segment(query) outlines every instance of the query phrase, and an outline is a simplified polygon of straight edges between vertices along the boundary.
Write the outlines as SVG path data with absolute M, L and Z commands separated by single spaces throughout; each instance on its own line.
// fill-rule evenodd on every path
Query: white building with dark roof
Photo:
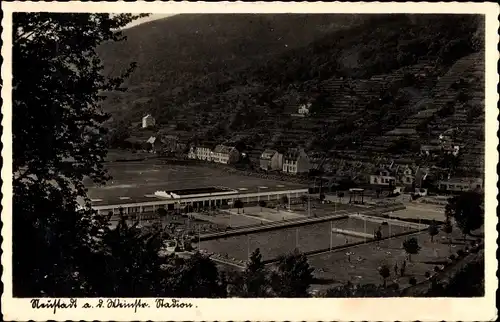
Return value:
M 374 185 L 389 186 L 395 186 L 397 178 L 396 179 L 396 174 L 394 170 L 389 168 L 381 168 L 377 170 L 375 174 L 370 175 L 370 184 Z
M 260 168 L 267 171 L 274 170 L 281 170 L 283 166 L 283 154 L 282 154 L 275 150 L 269 149 L 265 149 L 262 153 L 259 159 L 259 164 Z
M 288 150 L 285 154 L 283 158 L 283 164 L 282 171 L 285 173 L 295 174 L 308 172 L 312 168 L 310 163 L 309 158 L 304 149 L 293 148 Z
M 447 180 L 439 180 L 438 185 L 439 190 L 451 192 L 477 191 L 482 191 L 484 187 L 482 178 L 451 178 Z
M 211 154 L 211 158 L 213 162 L 224 164 L 230 164 L 234 163 L 238 161 L 240 157 L 240 153 L 239 152 L 235 147 L 231 146 L 221 145 L 217 145 Z
M 142 128 L 146 128 L 155 126 L 156 122 L 153 116 L 149 114 L 142 118 Z
M 193 148 L 194 150 L 195 159 L 207 161 L 212 161 L 212 149 L 207 145 L 200 145 Z

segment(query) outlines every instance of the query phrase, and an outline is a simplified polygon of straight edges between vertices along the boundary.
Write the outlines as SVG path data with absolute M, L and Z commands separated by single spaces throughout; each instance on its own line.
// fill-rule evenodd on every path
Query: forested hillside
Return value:
M 108 100 L 106 108 L 113 111 L 124 106 L 133 107 L 134 100 L 144 101 L 150 98 L 154 100 L 162 97 L 174 96 L 192 83 L 217 83 L 231 78 L 235 70 L 241 70 L 268 60 L 278 54 L 297 47 L 304 46 L 330 32 L 336 30 L 360 23 L 364 18 L 357 15 L 299 15 L 211 14 L 183 14 L 139 25 L 123 31 L 128 40 L 118 43 L 107 43 L 100 46 L 99 53 L 103 61 L 106 74 L 116 76 L 132 62 L 136 62 L 138 67 L 128 80 L 129 91 L 122 101 L 118 98 Z
M 186 142 L 212 141 L 219 142 L 241 138 L 248 144 L 248 150 L 256 155 L 265 147 L 283 148 L 300 144 L 310 151 L 349 158 L 358 150 L 374 155 L 413 153 L 417 148 L 411 143 L 417 140 L 430 140 L 431 122 L 438 122 L 443 112 L 435 113 L 453 104 L 453 95 L 466 95 L 467 86 L 453 90 L 447 100 L 437 97 L 454 84 L 440 81 L 456 63 L 463 59 L 457 75 L 448 78 L 457 81 L 469 70 L 469 84 L 484 80 L 483 65 L 471 63 L 485 60 L 481 53 L 484 43 L 482 39 L 483 17 L 469 15 L 406 15 L 312 16 L 277 15 L 213 16 L 178 17 L 176 23 L 187 27 L 181 31 L 172 29 L 167 32 L 173 54 L 166 55 L 147 41 L 148 37 L 157 42 L 160 26 L 170 19 L 130 29 L 128 43 L 120 49 L 102 49 L 105 63 L 127 54 L 130 60 L 138 58 L 138 69 L 131 80 L 132 91 L 122 96 L 111 96 L 106 103 L 108 109 L 115 112 L 118 105 L 123 110 L 114 113 L 115 118 L 122 121 L 120 127 L 126 127 L 146 113 L 152 113 L 159 122 L 159 128 L 180 136 Z M 312 116 L 298 119 L 291 116 L 303 102 L 312 103 Z M 470 96 L 459 103 L 476 112 L 484 113 L 479 98 L 469 105 Z M 200 28 L 216 20 L 220 29 Z M 410 119 L 424 110 L 427 116 L 414 122 Z M 202 40 L 174 38 L 185 33 Z M 415 128 L 403 130 L 409 121 Z M 300 20 L 307 27 L 298 29 Z M 276 42 L 281 36 L 286 42 Z M 478 95 L 478 89 L 470 89 Z

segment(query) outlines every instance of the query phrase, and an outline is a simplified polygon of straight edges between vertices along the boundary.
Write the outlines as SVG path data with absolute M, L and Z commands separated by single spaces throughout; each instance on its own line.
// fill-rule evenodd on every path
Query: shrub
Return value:
M 449 257 L 450 260 L 454 261 L 456 258 L 457 257 L 453 254 L 452 253 Z
M 184 244 L 184 249 L 187 251 L 192 251 L 193 249 L 193 247 L 191 243 L 187 241 Z
M 428 272 L 425 272 L 425 276 L 426 278 L 430 278 L 430 272 L 426 271 Z
M 459 257 L 463 257 L 465 255 L 464 251 L 460 249 L 460 250 L 457 251 L 457 256 Z
M 410 285 L 415 286 L 417 283 L 417 279 L 416 281 L 415 277 L 411 277 L 409 280 Z
M 441 269 L 437 266 L 433 266 L 435 267 L 433 268 L 435 272 L 439 272 L 440 270 Z

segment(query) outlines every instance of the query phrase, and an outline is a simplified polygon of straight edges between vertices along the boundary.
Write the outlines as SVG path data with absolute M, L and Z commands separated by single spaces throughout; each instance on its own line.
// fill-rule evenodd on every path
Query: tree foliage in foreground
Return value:
M 102 248 L 105 220 L 95 217 L 91 211 L 79 210 L 77 201 L 86 197 L 84 178 L 103 184 L 108 178 L 102 164 L 106 153 L 102 123 L 109 117 L 100 110 L 101 93 L 112 90 L 121 90 L 122 80 L 132 71 L 133 65 L 118 78 L 107 78 L 102 75 L 102 66 L 95 50 L 96 46 L 107 41 L 120 41 L 123 35 L 117 30 L 139 17 L 129 14 L 112 15 L 104 14 L 14 13 L 13 18 L 13 117 L 12 121 L 13 159 L 13 288 L 14 296 L 60 296 L 86 294 L 89 286 L 85 276 L 90 264 L 88 260 L 96 250 Z
M 476 192 L 465 192 L 449 199 L 445 209 L 445 214 L 449 217 L 453 217 L 464 236 L 480 228 L 484 225 L 484 210 L 483 208 L 484 196 Z
M 312 272 L 315 270 L 309 264 L 306 255 L 301 253 L 297 249 L 294 252 L 280 257 L 275 269 L 272 273 L 271 280 L 273 290 L 278 297 L 285 297 L 289 298 L 298 297 L 309 297 L 308 289 L 313 281 L 313 277 Z
M 243 297 L 265 297 L 270 296 L 270 289 L 269 272 L 266 268 L 262 260 L 262 254 L 260 253 L 260 249 L 257 248 L 251 255 L 248 263 L 247 264 L 246 268 L 242 274 L 242 285 L 243 287 L 241 295 Z

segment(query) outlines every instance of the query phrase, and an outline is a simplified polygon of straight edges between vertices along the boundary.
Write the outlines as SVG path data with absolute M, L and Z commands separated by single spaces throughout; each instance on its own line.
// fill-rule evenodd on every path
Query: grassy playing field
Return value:
M 280 221 L 285 220 L 306 218 L 305 214 L 301 214 L 294 212 L 290 212 L 286 210 L 282 209 L 278 210 L 274 208 L 273 209 L 264 207 L 245 207 L 244 213 L 240 209 L 238 215 L 238 209 L 230 209 L 224 212 L 232 214 L 232 219 L 240 217 L 245 217 L 254 220 L 258 223 L 263 222 L 263 223 Z
M 157 161 L 151 160 L 152 161 L 134 162 L 112 163 L 107 165 L 108 172 L 113 177 L 104 187 L 95 187 L 91 182 L 87 180 L 86 184 L 89 189 L 88 193 L 90 198 L 97 198 L 101 199 L 123 197 L 135 197 L 153 193 L 158 190 L 173 190 L 214 186 L 223 186 L 235 189 L 244 188 L 248 189 L 259 187 L 268 187 L 262 189 L 271 189 L 276 187 L 293 189 L 304 188 L 304 186 L 292 183 L 228 174 L 220 169 L 193 165 L 159 165 Z
M 375 242 L 368 244 L 352 247 L 347 250 L 335 251 L 327 253 L 309 256 L 309 262 L 315 269 L 314 275 L 318 278 L 326 280 L 366 284 L 370 283 L 381 284 L 382 280 L 377 269 L 381 264 L 387 264 L 391 269 L 391 277 L 387 280 L 398 283 L 400 287 L 409 286 L 409 279 L 414 276 L 418 282 L 424 280 L 426 271 L 431 273 L 435 266 L 443 263 L 451 253 L 455 253 L 473 239 L 469 237 L 465 244 L 459 231 L 456 226 L 452 237 L 457 241 L 452 244 L 451 251 L 446 234 L 440 232 L 431 243 L 429 234 L 425 231 L 408 237 L 403 236 L 381 241 L 378 247 Z M 406 257 L 402 244 L 405 238 L 416 237 L 422 250 L 416 255 L 412 255 L 412 262 L 407 261 L 405 276 L 395 275 L 394 270 L 395 263 L 400 269 Z M 313 288 L 323 288 L 328 286 L 317 285 Z M 351 253 L 349 263 L 347 252 Z

